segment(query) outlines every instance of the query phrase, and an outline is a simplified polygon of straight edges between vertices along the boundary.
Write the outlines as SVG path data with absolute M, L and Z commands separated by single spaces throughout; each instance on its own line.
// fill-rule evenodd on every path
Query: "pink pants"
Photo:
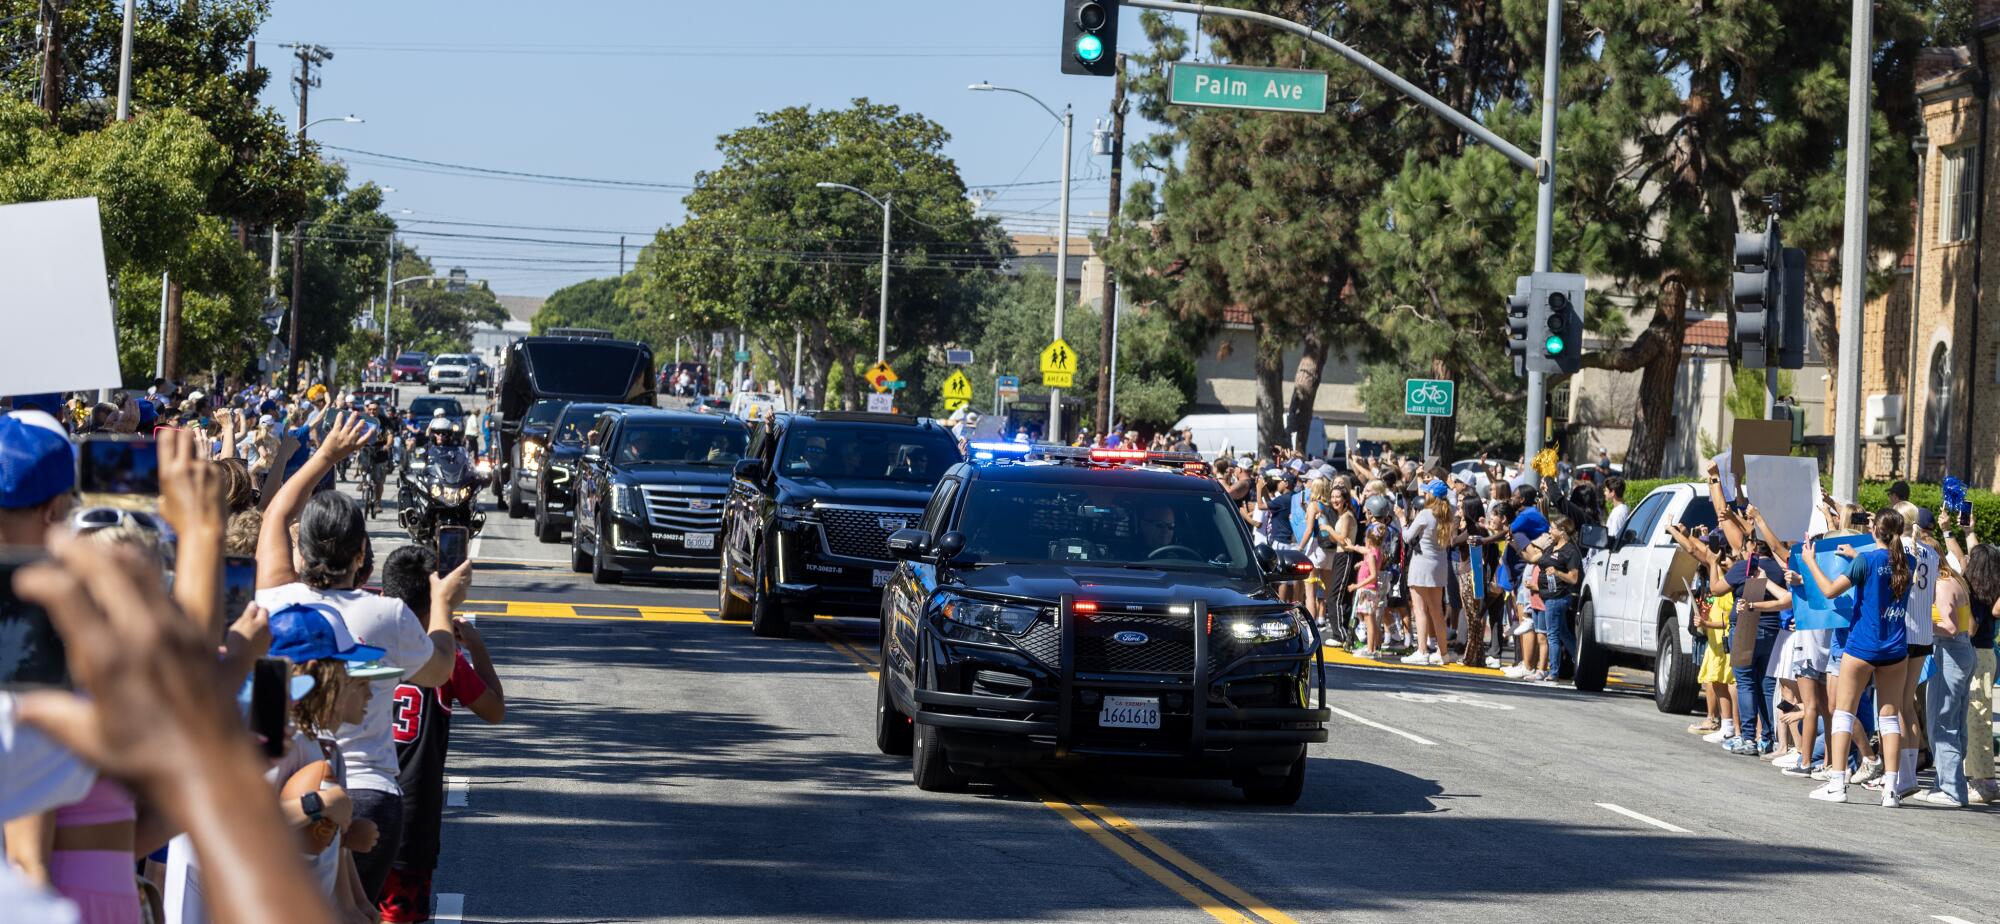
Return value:
M 136 884 L 135 859 L 131 854 L 118 851 L 55 851 L 50 858 L 51 883 L 56 892 L 78 906 L 81 924 L 136 924 L 140 919 L 140 902 Z

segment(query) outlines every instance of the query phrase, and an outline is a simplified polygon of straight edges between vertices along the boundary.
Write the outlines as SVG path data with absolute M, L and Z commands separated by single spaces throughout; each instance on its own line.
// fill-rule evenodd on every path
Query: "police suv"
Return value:
M 898 560 L 881 604 L 882 666 L 878 680 L 877 739 L 883 753 L 911 755 L 915 783 L 926 791 L 957 788 L 971 769 L 1086 759 L 1148 773 L 1231 779 L 1253 803 L 1292 804 L 1303 790 L 1308 744 L 1327 740 L 1323 666 L 1318 635 L 1310 619 L 1275 595 L 1275 584 L 1302 579 L 1311 567 L 1300 553 L 1256 546 L 1232 503 L 1194 455 L 1111 449 L 1090 450 L 974 442 L 970 461 L 950 468 L 919 521 L 888 538 Z

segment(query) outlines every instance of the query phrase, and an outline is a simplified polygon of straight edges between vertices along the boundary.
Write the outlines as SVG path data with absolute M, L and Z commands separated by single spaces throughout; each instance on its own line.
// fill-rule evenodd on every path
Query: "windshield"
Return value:
M 427 359 L 426 355 L 422 353 L 413 352 L 401 353 L 397 358 L 397 363 L 410 364 L 421 364 Z
M 786 441 L 779 469 L 784 476 L 876 480 L 935 484 L 951 466 L 962 460 L 956 442 L 944 433 L 915 427 L 815 425 L 795 428 Z
M 665 423 L 627 423 L 613 457 L 616 464 L 631 465 L 655 464 L 662 465 L 731 466 L 742 457 L 748 434 L 740 428 L 696 426 Z
M 444 409 L 446 417 L 456 420 L 465 416 L 465 412 L 457 399 L 446 397 L 421 397 L 413 400 L 409 408 L 408 415 L 414 423 L 428 421 L 439 407 Z
M 530 407 L 523 420 L 523 425 L 546 425 L 554 423 L 568 404 L 564 401 L 546 399 L 537 402 Z
M 1246 578 L 1255 574 L 1254 559 L 1237 514 L 1224 497 L 1206 493 L 1172 492 L 1124 487 L 990 482 L 973 482 L 957 520 L 967 537 L 963 557 L 976 562 L 1089 562 L 1094 564 L 1219 572 Z
M 610 406 L 598 404 L 570 404 L 560 417 L 554 430 L 554 442 L 561 444 L 580 444 L 593 427 L 598 413 Z M 532 410 L 529 416 L 532 420 L 533 414 Z
M 528 344 L 526 348 L 537 389 L 543 393 L 598 396 L 622 398 L 631 391 L 635 379 L 645 382 L 651 371 L 639 365 L 643 353 L 631 344 L 615 342 L 560 341 Z

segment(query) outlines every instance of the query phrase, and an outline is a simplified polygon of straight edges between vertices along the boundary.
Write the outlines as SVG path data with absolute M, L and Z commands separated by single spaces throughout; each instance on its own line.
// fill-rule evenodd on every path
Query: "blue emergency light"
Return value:
M 973 461 L 990 461 L 1006 459 L 1018 459 L 1024 457 L 1034 449 L 1031 445 L 1020 443 L 1000 441 L 975 441 L 968 444 L 968 449 Z

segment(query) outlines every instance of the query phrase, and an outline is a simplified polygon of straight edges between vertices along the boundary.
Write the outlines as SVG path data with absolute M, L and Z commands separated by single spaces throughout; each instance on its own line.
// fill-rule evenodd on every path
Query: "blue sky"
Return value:
M 1070 102 L 1077 111 L 1074 212 L 1078 222 L 1105 210 L 1107 158 L 1090 156 L 1090 125 L 1106 115 L 1113 82 L 1059 73 L 1059 0 L 767 0 L 756 2 L 590 0 L 565 4 L 504 0 L 475 3 L 438 0 L 276 0 L 259 38 L 259 60 L 275 73 L 266 101 L 291 118 L 297 108 L 288 82 L 294 63 L 279 43 L 316 42 L 335 52 L 310 100 L 311 119 L 355 113 L 364 124 L 320 123 L 311 132 L 321 144 L 427 161 L 554 175 L 683 184 L 716 162 L 715 136 L 754 121 L 757 111 L 802 104 L 833 108 L 861 96 L 927 114 L 952 133 L 949 151 L 971 186 L 1056 179 L 1061 135 L 1043 110 L 1017 95 L 969 93 L 966 85 L 985 80 L 1030 91 L 1056 109 Z M 503 294 L 544 295 L 560 286 L 617 271 L 617 232 L 628 233 L 629 258 L 657 227 L 681 218 L 680 192 L 503 181 L 328 149 L 349 162 L 354 178 L 396 187 L 388 206 L 407 230 L 589 242 L 582 245 L 410 237 L 442 266 L 463 265 Z M 1054 222 L 1055 185 L 1006 188 L 986 206 L 1021 227 Z M 1127 51 L 1138 41 L 1137 11 L 1127 9 L 1120 29 Z M 1128 138 L 1147 130 L 1136 118 L 1128 124 Z M 562 230 L 435 224 L 463 222 Z

